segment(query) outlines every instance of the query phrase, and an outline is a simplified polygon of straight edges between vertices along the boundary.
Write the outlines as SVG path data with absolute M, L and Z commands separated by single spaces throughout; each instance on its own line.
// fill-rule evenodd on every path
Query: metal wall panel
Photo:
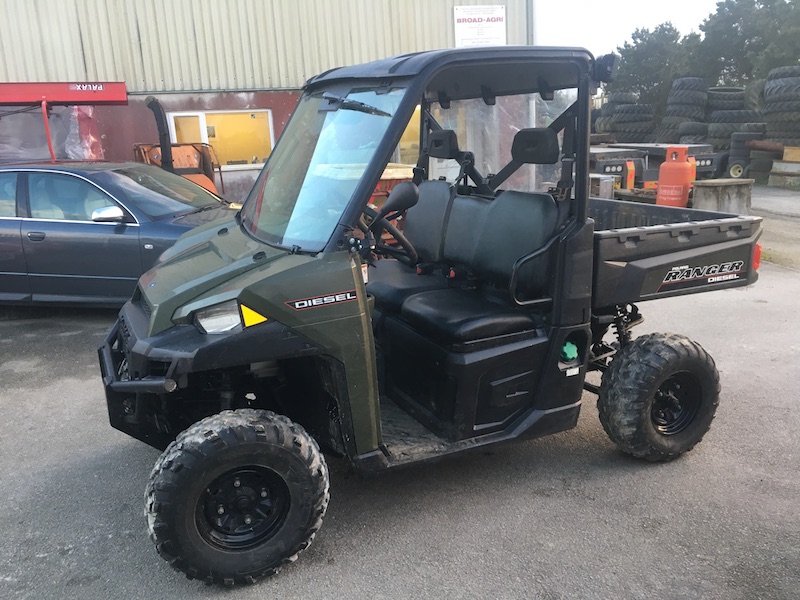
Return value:
M 300 87 L 308 77 L 330 68 L 420 50 L 454 46 L 453 6 L 459 5 L 505 4 L 508 44 L 526 44 L 527 5 L 533 0 L 191 0 L 0 0 L 4 25 L 0 43 L 0 81 L 125 81 L 130 92 L 279 89 Z

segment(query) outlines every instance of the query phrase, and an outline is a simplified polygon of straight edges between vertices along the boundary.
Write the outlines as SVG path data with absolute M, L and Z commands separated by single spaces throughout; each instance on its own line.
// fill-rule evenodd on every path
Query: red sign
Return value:
M 74 81 L 72 82 L 25 83 L 0 83 L 0 105 L 16 105 L 39 104 L 44 100 L 50 105 L 126 105 L 128 101 L 126 87 L 124 82 L 86 82 Z

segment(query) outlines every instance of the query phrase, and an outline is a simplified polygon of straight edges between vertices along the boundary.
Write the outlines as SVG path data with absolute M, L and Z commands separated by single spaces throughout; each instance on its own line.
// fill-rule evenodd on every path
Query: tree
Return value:
M 670 22 L 657 25 L 652 31 L 648 29 L 638 29 L 633 32 L 630 42 L 625 42 L 623 46 L 616 48 L 621 58 L 616 80 L 608 86 L 609 91 L 629 91 L 639 93 L 640 103 L 652 104 L 657 118 L 663 114 L 672 81 L 675 77 L 693 74 L 690 65 L 689 54 L 700 46 L 700 37 L 696 33 L 682 38 L 679 32 Z
M 723 84 L 744 85 L 756 79 L 765 78 L 770 70 L 779 66 L 797 64 L 800 57 L 800 6 L 789 0 L 725 0 L 718 3 L 716 12 L 710 15 L 700 27 L 704 36 L 698 56 L 715 68 L 710 70 L 710 85 Z

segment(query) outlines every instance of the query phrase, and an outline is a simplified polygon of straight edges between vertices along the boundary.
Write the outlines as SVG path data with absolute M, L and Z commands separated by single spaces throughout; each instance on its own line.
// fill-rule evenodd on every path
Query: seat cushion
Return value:
M 369 281 L 366 287 L 368 293 L 374 296 L 376 301 L 376 306 L 384 312 L 391 313 L 399 312 L 404 301 L 410 296 L 421 292 L 448 288 L 447 279 L 439 272 L 422 275 L 417 274 L 415 269 L 395 260 L 383 259 L 376 262 L 375 267 L 369 269 Z
M 403 319 L 418 332 L 447 344 L 473 341 L 535 329 L 534 319 L 523 311 L 495 299 L 491 299 L 481 294 L 479 290 L 451 288 L 418 293 L 408 297 L 402 305 L 400 314 Z

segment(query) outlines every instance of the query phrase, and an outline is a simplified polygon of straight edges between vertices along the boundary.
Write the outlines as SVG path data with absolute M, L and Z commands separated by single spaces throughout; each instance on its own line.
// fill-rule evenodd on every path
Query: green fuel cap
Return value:
M 570 362 L 576 360 L 578 357 L 578 348 L 574 343 L 567 341 L 562 348 L 560 357 L 563 362 Z

